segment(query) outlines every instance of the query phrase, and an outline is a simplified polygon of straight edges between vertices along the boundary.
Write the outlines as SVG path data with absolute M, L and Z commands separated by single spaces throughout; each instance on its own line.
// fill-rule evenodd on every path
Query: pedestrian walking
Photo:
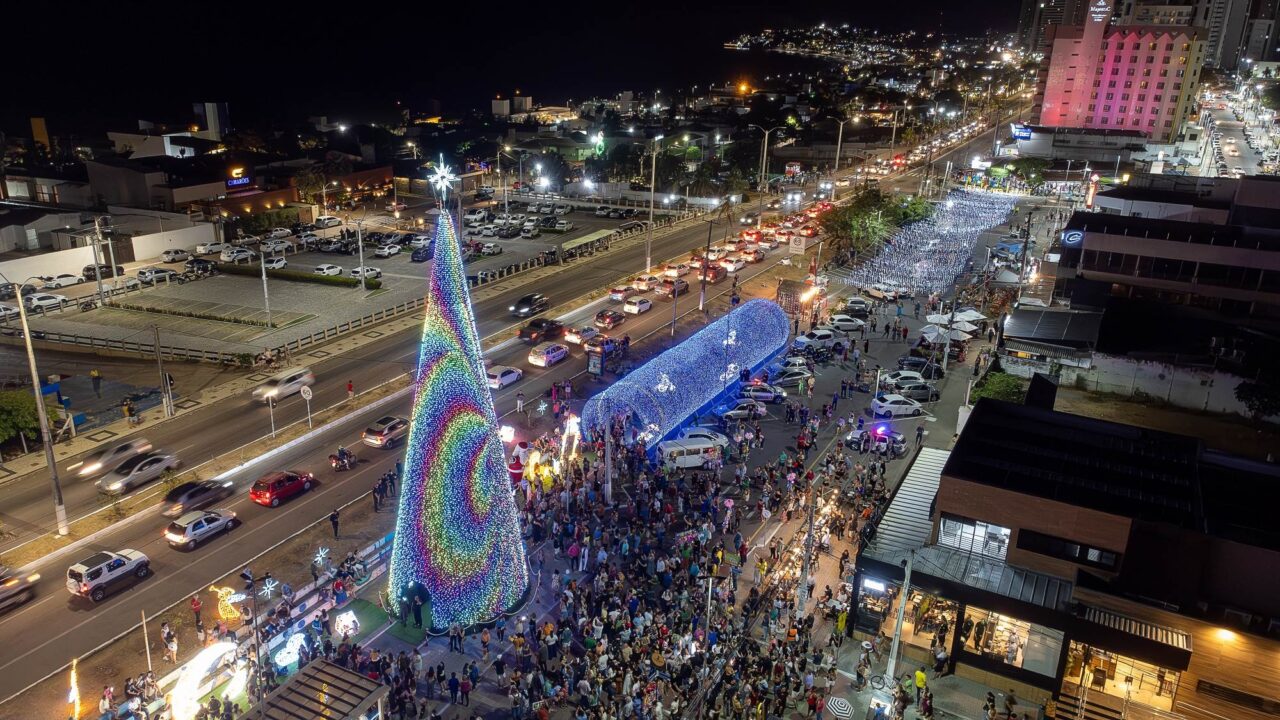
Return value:
M 902 340 L 904 343 L 908 342 L 908 338 L 909 332 L 908 328 L 904 325 L 901 330 Z
M 93 390 L 98 398 L 101 398 L 101 393 L 102 375 L 99 369 L 95 368 L 91 369 L 90 374 Z
M 925 429 L 923 424 L 916 427 L 916 441 L 917 445 L 922 445 L 924 434 L 925 436 Z
M 329 516 L 329 520 L 333 530 L 333 535 L 335 539 L 339 538 L 339 521 L 340 517 L 338 509 L 334 509 Z
M 516 413 L 524 413 L 525 399 L 523 392 L 522 391 L 517 393 L 516 400 Z
M 382 479 L 375 481 L 371 494 L 373 502 L 374 511 L 379 513 L 380 509 L 383 484 Z
M 354 385 L 352 380 L 349 380 L 346 387 L 348 398 L 349 400 L 354 398 Z

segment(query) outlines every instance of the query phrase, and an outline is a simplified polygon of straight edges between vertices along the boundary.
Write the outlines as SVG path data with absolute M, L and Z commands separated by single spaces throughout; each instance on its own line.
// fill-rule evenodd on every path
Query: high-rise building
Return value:
M 1205 64 L 1233 70 L 1244 56 L 1258 58 L 1248 53 L 1251 46 L 1266 52 L 1276 0 L 1121 0 L 1116 13 L 1119 22 L 1125 24 L 1181 25 L 1202 27 L 1205 31 Z
M 1037 91 L 1038 124 L 1050 127 L 1139 130 L 1161 143 L 1173 140 L 1193 111 L 1204 54 L 1204 32 L 1202 28 L 1160 25 L 1112 25 L 1110 0 L 1094 0 L 1084 24 L 1052 28 L 1050 51 L 1041 70 Z
M 1018 32 L 1020 44 L 1029 52 L 1047 52 L 1049 43 L 1048 35 L 1049 28 L 1061 25 L 1075 25 L 1083 22 L 1086 10 L 1089 6 L 1088 0 L 1023 0 L 1019 20 Z

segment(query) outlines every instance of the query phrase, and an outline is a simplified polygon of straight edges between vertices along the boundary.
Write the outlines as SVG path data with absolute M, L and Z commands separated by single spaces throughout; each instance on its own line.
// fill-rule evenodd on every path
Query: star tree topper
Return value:
M 446 199 L 452 182 L 457 179 L 450 167 L 445 164 L 443 160 L 443 155 L 441 154 L 439 163 L 433 168 L 431 176 L 429 180 L 438 195 L 442 201 Z

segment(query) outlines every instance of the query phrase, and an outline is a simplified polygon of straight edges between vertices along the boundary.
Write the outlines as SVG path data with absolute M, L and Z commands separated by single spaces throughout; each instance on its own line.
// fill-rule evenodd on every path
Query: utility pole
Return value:
M 841 120 L 839 126 L 836 150 L 836 155 L 833 170 L 833 174 L 838 172 L 840 163 L 842 145 L 843 129 L 847 120 Z
M 657 135 L 654 139 L 653 153 L 651 159 L 651 186 L 649 204 L 649 220 L 646 239 L 646 260 L 645 271 L 647 275 L 652 272 L 652 258 L 651 253 L 654 225 L 654 211 L 656 184 L 656 161 L 658 152 L 663 135 Z
M 890 653 L 886 669 L 886 677 L 890 678 L 897 686 L 896 668 L 904 622 L 906 606 L 910 595 L 910 584 L 913 568 L 915 550 L 909 552 L 905 564 L 905 574 L 895 622 L 895 629 L 891 645 Z
M 266 255 L 260 252 L 260 261 L 261 275 L 264 299 L 264 304 L 267 315 L 267 326 L 269 330 L 272 326 L 272 315 L 269 301 L 268 282 L 265 265 Z
M 19 298 L 17 303 L 28 362 L 28 366 L 31 377 L 40 430 L 43 438 L 46 462 L 50 474 L 51 486 L 55 504 L 55 515 L 59 535 L 66 536 L 69 531 L 64 500 L 53 450 L 53 440 L 43 396 L 39 373 L 36 364 L 30 329 L 24 300 L 21 295 L 21 284 L 18 284 Z M 6 282 L 10 282 L 7 277 L 0 275 Z
M 364 266 L 363 252 L 362 231 L 363 219 L 355 222 L 357 230 L 357 245 L 359 260 L 359 264 L 361 269 L 360 284 L 362 292 L 367 290 L 366 285 L 366 269 Z M 265 275 L 264 277 L 264 287 L 265 285 Z
M 154 341 L 154 349 L 161 387 L 163 405 L 166 417 L 172 417 L 175 413 L 171 391 L 167 375 L 164 369 L 161 351 L 159 329 L 158 325 L 153 325 Z
M 103 292 L 100 250 L 100 246 L 102 242 L 102 235 L 101 224 L 102 216 L 94 217 L 95 234 L 92 242 L 95 265 L 95 274 L 99 300 L 102 304 L 106 302 L 106 296 Z

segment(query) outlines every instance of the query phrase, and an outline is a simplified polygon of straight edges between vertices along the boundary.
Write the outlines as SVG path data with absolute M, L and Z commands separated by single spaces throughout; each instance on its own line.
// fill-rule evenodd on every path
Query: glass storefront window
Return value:
M 941 518 L 937 544 L 958 549 L 967 552 L 1003 560 L 1006 556 L 1011 534 L 1010 529 L 961 517 L 944 514 Z
M 954 602 L 913 589 L 909 594 L 903 624 L 903 643 L 932 650 L 940 647 L 949 650 L 956 624 L 958 607 Z M 894 636 L 899 602 L 902 596 L 901 586 L 894 583 L 887 583 L 871 578 L 864 578 L 860 590 L 858 613 L 858 623 L 865 630 L 871 632 L 879 631 L 889 638 Z
M 1068 685 L 1088 686 L 1090 693 L 1101 692 L 1121 700 L 1127 700 L 1171 712 L 1179 680 L 1179 671 L 1166 669 L 1153 664 L 1116 654 L 1097 647 L 1073 641 L 1068 650 L 1067 666 L 1063 676 L 1064 687 Z
M 971 606 L 966 609 L 965 621 L 960 629 L 963 650 L 1047 676 L 1055 676 L 1064 636 L 1062 631 L 1027 622 L 979 608 Z

